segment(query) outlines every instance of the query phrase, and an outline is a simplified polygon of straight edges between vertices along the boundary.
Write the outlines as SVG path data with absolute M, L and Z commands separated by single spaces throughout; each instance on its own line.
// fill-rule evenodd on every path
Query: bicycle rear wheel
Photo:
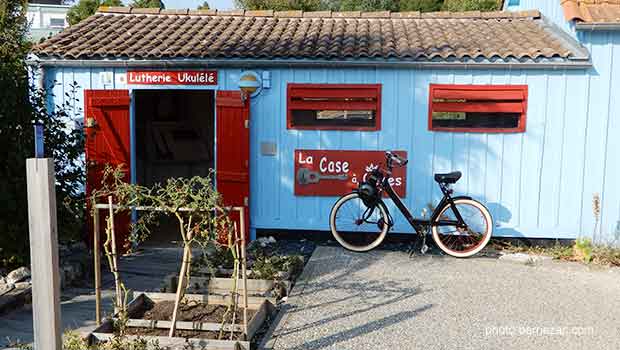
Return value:
M 474 255 L 481 251 L 487 244 L 491 238 L 493 226 L 491 216 L 487 208 L 480 203 L 474 200 L 461 198 L 453 200 L 459 213 L 467 225 L 467 229 L 460 228 L 455 226 L 446 226 L 432 225 L 432 232 L 434 240 L 441 250 L 450 255 L 456 257 L 469 257 Z M 457 221 L 456 217 L 449 203 L 441 209 L 437 221 Z
M 370 208 L 365 205 L 358 193 L 351 193 L 340 198 L 333 206 L 330 215 L 330 228 L 333 236 L 343 247 L 352 251 L 361 252 L 365 252 L 375 248 L 383 241 L 389 229 L 388 220 L 388 215 L 384 205 L 380 203 L 373 208 Z

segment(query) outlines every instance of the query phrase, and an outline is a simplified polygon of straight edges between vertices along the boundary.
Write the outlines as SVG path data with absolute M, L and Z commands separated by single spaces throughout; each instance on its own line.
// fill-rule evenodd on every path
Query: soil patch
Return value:
M 225 314 L 227 309 L 227 305 L 211 305 L 189 301 L 189 302 L 181 304 L 179 308 L 178 321 L 203 322 L 221 323 Z M 174 307 L 174 301 L 170 300 L 156 302 L 148 301 L 143 309 L 131 315 L 131 318 L 135 318 L 149 320 L 158 320 L 171 321 Z M 243 306 L 239 305 L 236 312 L 236 319 L 240 325 L 243 321 Z M 257 311 L 248 309 L 248 322 Z M 226 317 L 226 322 L 232 321 L 232 311 Z

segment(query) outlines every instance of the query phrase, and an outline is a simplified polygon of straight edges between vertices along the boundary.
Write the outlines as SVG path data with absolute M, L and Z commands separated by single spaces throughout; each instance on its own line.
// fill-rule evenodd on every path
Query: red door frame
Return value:
M 216 133 L 215 149 L 216 153 L 216 186 L 222 197 L 226 206 L 244 207 L 246 241 L 250 240 L 249 200 L 250 194 L 250 171 L 249 167 L 250 159 L 250 110 L 249 97 L 238 91 L 217 91 L 215 99 L 216 113 L 215 123 Z M 231 216 L 235 221 L 239 220 L 236 213 Z
M 128 90 L 84 90 L 84 101 L 85 149 L 85 155 L 87 172 L 86 191 L 87 198 L 89 198 L 93 190 L 99 188 L 103 178 L 104 164 L 109 164 L 115 167 L 121 165 L 125 168 L 125 180 L 129 182 L 131 177 L 130 168 L 133 161 L 131 149 L 132 144 L 131 139 L 131 121 L 130 108 L 131 102 Z M 119 244 L 118 249 L 123 252 L 127 248 L 124 244 L 129 234 L 130 217 L 128 213 L 115 215 L 116 240 Z M 93 234 L 93 226 L 90 201 L 88 199 L 86 211 L 87 234 L 86 238 L 88 242 L 92 242 Z M 105 231 L 107 213 L 100 211 L 100 234 Z

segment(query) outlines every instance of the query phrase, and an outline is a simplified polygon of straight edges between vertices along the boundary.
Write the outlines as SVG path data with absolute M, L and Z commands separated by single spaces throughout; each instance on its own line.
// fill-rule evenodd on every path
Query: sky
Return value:
M 166 8 L 173 9 L 196 8 L 206 0 L 163 0 Z M 207 2 L 210 6 L 211 9 L 231 9 L 235 7 L 233 1 L 234 0 L 207 0 Z M 126 3 L 132 1 L 123 0 Z

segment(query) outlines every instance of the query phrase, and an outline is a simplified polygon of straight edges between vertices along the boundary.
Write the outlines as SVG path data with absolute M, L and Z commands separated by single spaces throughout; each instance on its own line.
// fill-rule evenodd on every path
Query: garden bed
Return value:
M 248 295 L 265 297 L 273 303 L 277 300 L 289 294 L 292 285 L 292 281 L 285 279 L 259 279 L 247 278 Z M 213 277 L 206 272 L 197 276 L 191 276 L 187 290 L 190 293 L 204 293 L 225 295 L 229 293 L 233 287 L 234 279 L 229 277 Z M 178 283 L 178 275 L 168 275 L 165 281 L 165 291 L 175 291 Z M 240 294 L 243 290 L 242 278 L 237 279 L 237 284 Z M 285 276 L 290 279 L 290 273 Z
M 185 296 L 176 325 L 175 337 L 169 339 L 168 334 L 170 326 L 175 294 L 169 293 L 136 293 L 137 297 L 128 305 L 128 317 L 125 333 L 128 338 L 139 338 L 149 341 L 158 341 L 160 345 L 174 349 L 183 349 L 187 344 L 202 349 L 250 349 L 250 341 L 254 335 L 274 309 L 273 305 L 264 298 L 248 297 L 248 337 L 244 340 L 243 333 L 243 311 L 242 302 L 238 302 L 238 308 L 235 317 L 236 323 L 233 327 L 230 323 L 231 315 L 227 316 L 226 323 L 222 327 L 222 321 L 230 298 L 216 295 L 199 295 L 189 294 Z M 91 334 L 90 341 L 94 343 L 109 341 L 115 336 L 114 322 L 116 318 L 106 321 Z M 222 328 L 227 339 L 217 339 Z M 231 331 L 234 335 L 230 341 Z
M 248 277 L 247 282 L 249 295 L 268 297 L 273 302 L 288 295 L 293 285 L 294 281 L 301 272 L 305 263 L 314 249 L 314 244 L 307 242 L 277 241 L 271 238 L 260 238 L 248 246 Z M 233 286 L 232 269 L 233 261 L 230 254 L 224 249 L 215 247 L 207 251 L 193 263 L 189 285 L 187 290 L 191 293 L 228 294 Z M 162 290 L 166 292 L 173 292 L 177 290 L 178 276 L 170 275 L 165 278 Z M 240 275 L 236 285 L 240 286 L 241 277 Z

